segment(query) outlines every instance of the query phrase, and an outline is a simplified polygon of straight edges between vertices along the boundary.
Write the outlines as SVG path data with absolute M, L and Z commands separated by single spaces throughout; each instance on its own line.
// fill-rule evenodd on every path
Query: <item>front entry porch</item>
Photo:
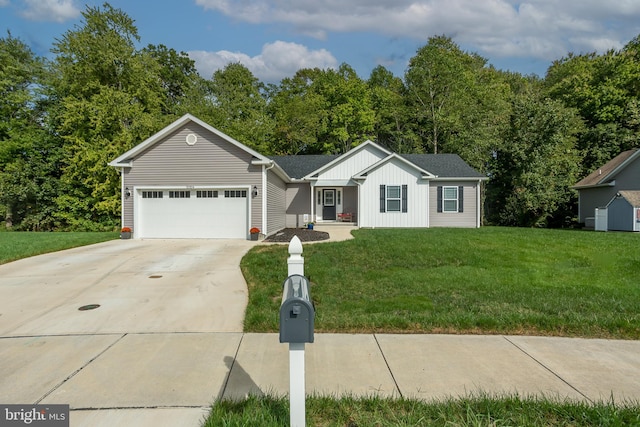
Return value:
M 358 202 L 358 186 L 343 186 L 341 187 L 314 187 L 314 195 L 313 212 L 316 223 L 349 223 L 357 226 Z

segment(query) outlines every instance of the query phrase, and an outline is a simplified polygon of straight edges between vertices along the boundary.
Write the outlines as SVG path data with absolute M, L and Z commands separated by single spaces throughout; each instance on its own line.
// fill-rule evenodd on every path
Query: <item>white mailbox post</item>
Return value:
M 293 339 L 300 342 L 289 342 L 290 384 L 289 392 L 290 404 L 290 426 L 295 427 L 306 427 L 305 400 L 305 342 L 313 342 L 313 321 L 314 311 L 310 299 L 308 291 L 309 282 L 304 277 L 304 264 L 302 243 L 298 237 L 294 236 L 289 244 L 288 277 L 283 286 L 283 303 L 280 314 L 280 338 L 281 342 L 288 340 L 291 334 L 283 333 L 282 327 L 291 321 L 306 321 L 300 315 L 307 315 L 307 321 L 311 321 L 310 341 L 307 333 L 303 339 Z M 296 318 L 284 320 L 282 316 L 289 316 L 289 307 L 284 305 L 289 290 L 296 285 L 295 299 L 306 295 L 306 300 L 302 299 L 298 301 L 297 314 L 292 311 L 291 316 Z M 297 304 L 290 300 L 288 304 Z M 282 307 L 286 310 L 284 314 Z

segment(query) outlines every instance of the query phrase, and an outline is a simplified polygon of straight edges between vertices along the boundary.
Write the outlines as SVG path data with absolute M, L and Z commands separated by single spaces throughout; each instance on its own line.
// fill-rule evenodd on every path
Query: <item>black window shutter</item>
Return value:
M 380 212 L 383 213 L 386 211 L 386 189 L 385 185 L 380 185 Z
M 463 186 L 459 186 L 458 189 L 458 212 L 461 213 L 463 212 L 463 199 L 464 201 L 463 195 L 463 191 L 464 187 Z
M 442 186 L 438 186 L 437 189 L 437 212 L 439 212 L 439 213 L 443 212 L 443 188 Z
M 408 211 L 407 194 L 408 190 L 408 186 L 406 185 L 402 185 L 402 212 L 405 213 Z

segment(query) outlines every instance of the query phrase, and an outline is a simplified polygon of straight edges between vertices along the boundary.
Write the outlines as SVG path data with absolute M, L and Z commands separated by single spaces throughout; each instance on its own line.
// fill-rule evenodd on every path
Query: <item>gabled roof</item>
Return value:
M 248 153 L 260 161 L 269 162 L 269 159 L 250 148 L 190 114 L 185 114 L 184 116 L 170 124 L 163 129 L 153 135 L 109 163 L 110 166 L 119 167 L 130 167 L 132 159 L 151 147 L 160 142 L 167 136 L 180 128 L 190 122 L 195 123 Z
M 629 191 L 623 190 L 618 192 L 618 194 L 629 202 L 631 206 L 636 207 L 640 207 L 640 191 Z
M 389 162 L 394 159 L 398 159 L 400 162 L 405 164 L 422 174 L 424 178 L 434 178 L 435 176 L 429 172 L 421 168 L 415 164 L 404 158 L 395 153 L 393 153 L 388 156 L 375 163 L 369 167 L 354 176 L 354 179 L 363 179 L 372 171 Z
M 389 158 L 394 157 L 411 164 L 419 171 L 425 175 L 437 178 L 458 178 L 487 179 L 485 176 L 475 170 L 456 154 L 404 154 L 400 155 L 393 153 L 389 153 L 385 158 L 360 173 L 359 175 L 366 172 L 375 166 L 386 162 Z M 314 174 L 336 161 L 341 155 L 289 155 L 287 156 L 271 156 L 270 158 L 293 179 L 301 179 L 313 173 Z
M 332 167 L 339 162 L 343 161 L 345 159 L 354 155 L 365 148 L 370 146 L 374 147 L 380 151 L 386 156 L 392 154 L 390 151 L 377 144 L 370 140 L 366 140 L 366 141 L 362 143 L 343 154 L 336 157 L 331 161 L 312 171 L 305 175 L 306 178 L 310 178 L 314 175 L 316 175 Z
M 425 170 L 439 178 L 469 178 L 486 179 L 486 176 L 478 172 L 470 166 L 457 154 L 405 154 L 400 155 L 420 168 Z
M 635 160 L 640 154 L 640 150 L 636 148 L 631 150 L 624 151 L 601 167 L 597 169 L 577 183 L 572 188 L 576 189 L 600 186 L 608 185 L 609 182 L 613 180 L 615 176 L 629 164 Z

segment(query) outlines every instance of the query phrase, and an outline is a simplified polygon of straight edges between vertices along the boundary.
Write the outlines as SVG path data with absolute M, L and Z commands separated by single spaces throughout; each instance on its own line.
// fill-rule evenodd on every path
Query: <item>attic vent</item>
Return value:
M 191 133 L 186 136 L 186 141 L 187 145 L 194 146 L 197 141 L 197 135 L 192 133 Z

